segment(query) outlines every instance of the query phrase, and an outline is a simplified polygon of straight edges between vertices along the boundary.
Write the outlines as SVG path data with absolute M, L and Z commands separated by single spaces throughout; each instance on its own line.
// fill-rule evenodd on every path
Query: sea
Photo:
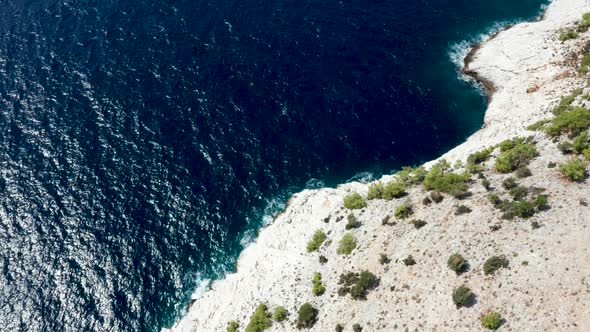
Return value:
M 483 88 L 461 73 L 462 62 L 470 47 L 511 24 L 539 18 L 548 0 L 294 0 L 0 0 L 0 331 L 142 331 L 155 332 L 174 323 L 209 282 L 234 270 L 239 252 L 256 238 L 257 230 L 271 222 L 293 193 L 309 188 L 331 187 L 347 181 L 369 181 L 406 165 L 415 165 L 436 157 L 456 145 L 482 126 L 487 101 Z

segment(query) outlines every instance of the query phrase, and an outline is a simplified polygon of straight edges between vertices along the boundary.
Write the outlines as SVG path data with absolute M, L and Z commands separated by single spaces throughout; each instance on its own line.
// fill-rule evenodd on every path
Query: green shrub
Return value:
M 584 150 L 588 149 L 589 145 L 588 144 L 588 133 L 586 130 L 572 140 L 572 149 L 573 153 L 578 154 L 582 154 Z
M 458 274 L 465 271 L 467 269 L 468 265 L 466 260 L 465 260 L 463 256 L 458 253 L 455 253 L 448 258 L 447 264 L 450 269 L 454 271 Z
M 461 206 L 457 206 L 455 213 L 455 215 L 460 215 L 472 212 L 472 210 L 468 207 L 464 205 L 459 205 Z
M 320 264 L 324 264 L 328 262 L 328 260 L 325 256 L 321 255 L 320 254 L 319 259 Z
M 532 176 L 532 174 L 531 170 L 527 167 L 521 167 L 516 170 L 515 174 L 517 178 L 524 178 Z
M 551 136 L 559 136 L 564 132 L 568 133 L 573 138 L 590 127 L 590 112 L 582 107 L 573 107 L 571 110 L 563 112 L 557 115 L 546 129 L 546 133 Z
M 502 322 L 502 317 L 500 313 L 493 311 L 487 313 L 481 317 L 481 323 L 483 327 L 488 329 L 495 330 L 499 328 Z
M 311 239 L 307 244 L 307 252 L 310 253 L 318 250 L 327 238 L 326 235 L 322 229 L 318 229 L 313 235 Z
M 469 187 L 467 183 L 470 179 L 469 173 L 465 172 L 461 174 L 452 173 L 444 162 L 439 162 L 431 168 L 429 172 L 425 176 L 423 183 L 423 187 L 427 190 L 435 190 L 455 196 L 464 196 L 468 191 Z
M 545 125 L 551 122 L 551 120 L 549 119 L 544 119 L 539 121 L 538 121 L 528 126 L 526 129 L 532 131 L 537 131 L 543 129 Z
M 547 166 L 547 168 L 551 169 L 557 167 L 557 164 L 554 162 L 549 162 Z
M 495 166 L 497 171 L 501 173 L 509 173 L 521 167 L 527 166 L 533 158 L 538 155 L 535 145 L 527 139 L 521 138 L 515 138 L 515 139 L 502 142 L 500 146 L 501 150 L 500 156 L 496 159 Z
M 533 201 L 533 205 L 539 210 L 543 210 L 547 208 L 548 204 L 548 199 L 547 195 L 538 195 Z
M 528 218 L 532 217 L 535 213 L 535 207 L 533 203 L 525 200 L 515 201 L 510 202 L 506 201 L 502 201 L 499 207 L 503 214 L 501 218 L 511 220 L 515 218 L 515 217 Z
M 358 324 L 354 324 L 352 328 L 353 328 L 353 332 L 362 332 L 363 328 L 357 323 Z
M 468 164 L 480 164 L 488 160 L 490 156 L 494 149 L 493 147 L 490 147 L 483 150 L 478 151 L 468 156 L 467 161 Z
M 577 97 L 583 93 L 583 89 L 574 89 L 570 95 L 565 96 L 561 98 L 560 102 L 557 107 L 552 110 L 553 115 L 558 115 L 562 113 L 567 111 L 571 111 L 573 109 L 572 104 Z
M 424 179 L 426 172 L 425 168 L 422 166 L 414 168 L 406 166 L 402 168 L 402 170 L 395 174 L 398 181 L 402 184 L 407 187 L 414 185 L 421 184 Z
M 342 239 L 341 239 L 337 248 L 337 254 L 343 255 L 347 255 L 351 254 L 354 249 L 356 248 L 357 244 L 356 238 L 351 234 L 347 233 L 343 235 Z
M 359 273 L 349 272 L 345 274 L 341 274 L 338 284 L 342 286 L 340 288 L 337 293 L 341 296 L 345 296 L 346 294 L 350 294 L 352 299 L 357 300 L 366 300 L 366 296 L 368 295 L 368 292 L 378 287 L 381 280 L 372 273 L 365 270 Z
M 318 310 L 309 303 L 304 303 L 300 308 L 298 312 L 298 318 L 296 326 L 300 329 L 303 328 L 311 328 L 317 322 Z
M 472 301 L 474 297 L 473 293 L 469 288 L 464 285 L 462 285 L 454 290 L 452 296 L 453 301 L 455 305 L 459 308 L 460 307 L 468 306 Z
M 563 142 L 558 143 L 557 147 L 559 151 L 563 153 L 564 155 L 567 154 L 571 154 L 573 151 L 573 147 L 571 142 L 567 141 L 563 141 Z
M 317 272 L 313 274 L 312 281 L 312 291 L 315 296 L 320 296 L 324 294 L 326 289 L 322 282 L 320 273 Z
M 488 199 L 493 206 L 497 208 L 499 208 L 503 202 L 498 196 L 499 195 L 493 194 L 489 194 L 488 197 Z
M 239 323 L 235 321 L 230 321 L 226 330 L 226 332 L 238 332 L 239 327 Z
M 251 316 L 249 324 L 246 327 L 246 332 L 261 332 L 271 327 L 272 323 L 270 318 L 271 316 L 265 304 L 260 304 L 256 309 L 253 315 Z
M 347 230 L 359 228 L 360 226 L 360 224 L 353 213 L 350 213 L 347 217 L 347 224 L 345 225 L 345 229 Z
M 413 213 L 412 205 L 406 202 L 401 205 L 397 207 L 394 214 L 397 219 L 405 219 L 412 215 Z
M 503 256 L 492 256 L 485 262 L 483 267 L 485 276 L 486 275 L 494 274 L 494 273 L 501 268 L 505 268 L 508 267 L 509 263 L 507 259 Z
M 586 162 L 582 160 L 576 158 L 569 161 L 564 164 L 561 164 L 559 168 L 561 173 L 565 176 L 572 181 L 580 181 L 587 177 Z
M 406 266 L 412 266 L 416 264 L 416 262 L 412 256 L 413 255 L 410 255 L 404 259 L 403 262 Z
M 337 324 L 335 328 L 335 331 L 338 332 L 342 332 L 344 331 L 344 327 L 340 324 Z
M 344 207 L 348 209 L 361 209 L 366 207 L 367 205 L 365 201 L 359 193 L 353 192 L 344 197 Z
M 432 200 L 428 197 L 424 197 L 422 201 L 423 205 L 427 206 L 431 204 L 432 202 Z
M 389 222 L 391 218 L 391 216 L 390 215 L 386 215 L 382 220 L 382 225 L 387 225 Z
M 279 307 L 276 307 L 273 313 L 273 320 L 275 320 L 277 322 L 281 322 L 287 319 L 288 313 L 286 309 L 282 306 L 277 306 Z
M 379 199 L 383 199 L 384 186 L 381 182 L 377 182 L 369 186 L 367 196 L 367 200 Z
M 580 72 L 582 75 L 586 75 L 588 73 L 590 66 L 590 51 L 589 53 L 585 53 L 582 57 L 580 67 Z
M 584 157 L 588 160 L 590 160 L 590 148 L 583 150 L 582 154 L 583 154 Z
M 586 13 L 582 15 L 582 19 L 577 28 L 579 32 L 583 32 L 587 31 L 590 26 L 590 13 Z
M 390 260 L 387 255 L 383 254 L 380 254 L 379 262 L 382 266 L 383 265 L 390 263 Z
M 438 204 L 439 203 L 443 201 L 444 197 L 440 192 L 436 191 L 432 191 L 430 194 L 430 199 L 436 203 Z
M 517 201 L 521 201 L 525 199 L 527 196 L 529 192 L 529 191 L 527 188 L 519 186 L 518 186 L 511 189 L 510 189 L 509 193 L 513 198 L 513 200 Z
M 409 222 L 417 229 L 419 229 L 423 227 L 427 224 L 426 221 L 420 219 L 416 220 L 413 220 Z
M 569 30 L 562 31 L 559 35 L 559 40 L 563 42 L 568 40 L 575 39 L 579 37 L 579 33 L 573 30 L 567 29 Z
M 383 199 L 390 200 L 394 199 L 395 198 L 400 198 L 405 196 L 408 194 L 404 191 L 406 190 L 406 186 L 401 183 L 396 181 L 392 181 L 387 184 L 384 189 L 383 194 Z

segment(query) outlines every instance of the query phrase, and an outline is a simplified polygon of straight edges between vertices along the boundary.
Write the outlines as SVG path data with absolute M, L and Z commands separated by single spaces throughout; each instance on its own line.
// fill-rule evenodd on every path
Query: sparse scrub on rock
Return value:
M 304 303 L 300 308 L 298 312 L 298 317 L 296 325 L 298 329 L 306 328 L 310 328 L 314 326 L 317 321 L 318 311 L 315 307 L 309 303 Z
M 397 207 L 394 214 L 397 219 L 405 219 L 412 215 L 413 213 L 412 205 L 410 203 L 406 202 Z
M 356 248 L 357 244 L 356 238 L 351 234 L 349 233 L 345 233 L 347 234 L 344 234 L 338 245 L 337 250 L 337 254 L 342 255 L 347 255 L 351 254 L 354 249 Z
M 383 194 L 383 199 L 390 200 L 403 197 L 407 195 L 406 191 L 406 186 L 403 184 L 397 181 L 392 181 L 387 184 L 384 189 Z
M 494 274 L 495 272 L 501 268 L 505 268 L 508 267 L 509 263 L 507 259 L 503 256 L 492 256 L 485 262 L 483 268 L 485 276 L 486 275 Z
M 588 30 L 589 27 L 590 29 L 590 13 L 586 13 L 582 15 L 582 19 L 581 20 L 578 24 L 577 29 L 580 32 L 584 32 Z
M 521 167 L 516 170 L 515 174 L 517 178 L 524 178 L 532 176 L 532 174 L 531 170 L 527 167 L 525 166 L 526 167 Z
M 574 153 L 573 152 L 573 147 L 571 142 L 567 141 L 563 141 L 559 143 L 558 143 L 557 147 L 560 152 L 565 155 Z
M 572 151 L 573 153 L 578 155 L 583 153 L 583 151 L 589 148 L 588 136 L 588 132 L 584 131 L 574 138 L 572 142 Z
M 474 295 L 470 288 L 464 285 L 462 285 L 454 290 L 452 296 L 453 302 L 458 308 L 461 307 L 469 306 L 472 301 L 473 301 L 474 297 Z
M 366 207 L 367 205 L 365 201 L 361 195 L 355 192 L 353 192 L 344 197 L 343 204 L 344 202 L 344 207 L 348 209 L 361 209 Z
M 481 181 L 483 187 L 488 191 L 490 191 L 492 189 L 491 186 L 491 182 L 487 179 L 483 179 L 482 182 Z
M 381 280 L 372 273 L 365 270 L 359 273 L 349 272 L 345 274 L 341 274 L 338 284 L 342 286 L 340 288 L 337 293 L 341 296 L 345 296 L 346 294 L 350 294 L 352 299 L 357 300 L 366 300 L 366 297 L 369 291 L 374 289 L 378 287 Z
M 228 324 L 226 331 L 227 332 L 238 332 L 239 327 L 239 323 L 236 321 L 230 321 Z
M 377 182 L 369 186 L 367 196 L 367 200 L 379 199 L 383 198 L 384 186 L 381 182 Z
M 495 330 L 499 328 L 502 322 L 502 317 L 500 313 L 494 311 L 490 311 L 481 317 L 481 323 L 483 327 L 488 329 Z
M 287 319 L 288 313 L 286 309 L 282 306 L 277 306 L 273 312 L 273 320 L 277 322 L 281 322 Z
M 521 186 L 517 186 L 509 190 L 509 194 L 512 196 L 514 201 L 521 201 L 525 199 L 528 195 L 529 194 L 529 190 L 526 188 Z
M 465 260 L 463 256 L 458 253 L 455 253 L 448 258 L 447 264 L 449 268 L 459 274 L 463 272 L 467 269 L 468 265 L 467 261 Z
M 586 162 L 578 158 L 574 158 L 565 163 L 560 165 L 559 169 L 562 174 L 572 181 L 581 181 L 587 177 L 587 172 L 586 168 L 587 164 Z
M 444 197 L 440 192 L 436 191 L 432 191 L 430 194 L 430 199 L 434 202 L 438 204 L 444 200 Z
M 383 265 L 390 263 L 390 260 L 386 254 L 380 254 L 379 262 L 382 266 Z
M 347 230 L 359 228 L 361 224 L 358 221 L 356 217 L 353 213 L 350 213 L 347 217 L 347 224 L 345 225 L 345 229 Z
M 580 72 L 582 75 L 586 75 L 589 72 L 590 68 L 590 52 L 586 52 L 582 57 L 580 67 Z
M 512 177 L 508 177 L 510 178 L 506 178 L 502 183 L 503 188 L 507 190 L 513 189 L 514 188 L 518 186 L 518 184 L 514 178 Z
M 395 174 L 398 181 L 408 187 L 413 185 L 417 185 L 422 183 L 427 172 L 423 166 L 415 167 L 411 167 L 407 166 L 402 168 L 402 170 Z
M 412 266 L 416 264 L 416 262 L 413 257 L 414 256 L 410 255 L 404 259 L 403 262 L 406 266 Z
M 567 133 L 569 137 L 574 137 L 578 135 L 589 128 L 590 124 L 590 111 L 587 110 L 581 107 L 574 107 L 570 110 L 562 112 L 557 115 L 546 128 L 546 133 L 551 136 L 559 136 L 563 133 Z
M 514 138 L 516 139 L 503 141 L 500 145 L 501 155 L 496 159 L 495 166 L 496 170 L 501 173 L 510 173 L 521 167 L 527 166 L 534 157 L 536 157 L 538 153 L 534 144 L 530 139 L 526 138 Z
M 425 226 L 428 223 L 425 221 L 420 219 L 416 219 L 409 222 L 417 229 L 419 229 Z
M 318 229 L 313 235 L 309 242 L 308 241 L 307 246 L 306 248 L 308 253 L 310 253 L 318 250 L 327 238 L 326 235 L 322 229 Z
M 246 332 L 261 332 L 271 327 L 272 323 L 270 314 L 266 305 L 261 303 L 256 309 L 253 315 L 251 316 L 249 324 L 246 327 Z
M 468 207 L 464 205 L 459 205 L 461 206 L 457 206 L 455 213 L 455 215 L 459 215 L 466 214 L 472 212 L 472 210 Z
M 322 282 L 321 274 L 317 272 L 313 274 L 312 281 L 312 291 L 315 296 L 320 296 L 324 294 L 326 289 Z

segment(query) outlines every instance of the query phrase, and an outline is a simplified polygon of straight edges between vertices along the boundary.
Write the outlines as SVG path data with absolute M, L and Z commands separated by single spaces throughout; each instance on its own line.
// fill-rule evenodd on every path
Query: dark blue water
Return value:
M 187 303 L 199 280 L 220 276 L 232 267 L 239 252 L 263 222 L 263 216 L 278 211 L 290 193 L 308 186 L 333 185 L 363 172 L 380 173 L 433 157 L 461 141 L 481 125 L 486 102 L 481 92 L 459 78 L 450 54 L 457 54 L 462 41 L 473 42 L 499 22 L 511 22 L 536 17 L 544 0 L 448 1 L 355 0 L 267 1 L 183 1 L 107 0 L 99 1 L 0 1 L 0 331 L 155 331 L 174 322 Z

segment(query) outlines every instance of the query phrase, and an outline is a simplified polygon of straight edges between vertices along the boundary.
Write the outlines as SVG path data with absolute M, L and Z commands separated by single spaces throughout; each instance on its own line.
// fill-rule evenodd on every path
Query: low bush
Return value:
M 536 212 L 534 204 L 532 202 L 525 200 L 519 201 L 511 201 L 513 202 L 506 201 L 502 201 L 499 207 L 502 212 L 503 212 L 502 217 L 504 219 L 511 220 L 516 217 L 525 218 L 529 218 L 533 216 Z
M 483 179 L 482 182 L 481 181 L 483 187 L 488 191 L 492 190 L 491 189 L 491 184 L 489 180 L 485 179 Z
M 403 197 L 407 195 L 406 191 L 406 186 L 403 184 L 397 181 L 390 181 L 384 188 L 383 194 L 382 195 L 383 199 L 390 200 Z
M 509 190 L 509 194 L 513 197 L 513 200 L 517 201 L 521 201 L 525 199 L 529 193 L 529 190 L 526 188 L 521 186 L 517 186 Z
M 347 224 L 345 225 L 345 229 L 347 230 L 359 228 L 361 224 L 360 223 L 352 212 L 347 217 Z
M 573 107 L 571 110 L 565 111 L 559 114 L 554 118 L 552 120 L 551 124 L 546 127 L 546 133 L 551 136 L 558 136 L 565 132 L 571 137 L 575 137 L 590 127 L 590 111 L 587 110 L 581 107 Z
M 488 160 L 490 156 L 494 149 L 493 147 L 490 147 L 483 150 L 478 151 L 468 156 L 467 161 L 468 164 L 480 164 Z
M 312 281 L 312 291 L 315 296 L 320 296 L 324 294 L 326 289 L 322 282 L 321 275 L 321 274 L 317 272 L 313 274 Z
M 495 162 L 495 167 L 498 172 L 503 173 L 510 173 L 521 167 L 527 166 L 533 158 L 538 155 L 535 145 L 529 139 L 521 138 L 514 138 L 516 139 L 503 141 L 500 145 L 501 153 Z
M 516 170 L 515 174 L 517 178 L 524 178 L 532 176 L 532 174 L 531 170 L 527 167 L 521 167 Z
M 386 215 L 382 220 L 382 225 L 386 225 L 388 224 L 390 219 L 391 219 L 391 216 L 390 215 Z
M 509 190 L 518 186 L 518 184 L 514 178 L 512 177 L 508 177 L 510 178 L 506 178 L 502 183 L 502 185 L 504 189 Z
M 348 209 L 361 209 L 366 207 L 367 205 L 365 201 L 359 193 L 353 192 L 344 197 L 344 207 Z
M 486 275 L 494 274 L 495 272 L 501 268 L 505 268 L 508 267 L 509 263 L 507 259 L 503 256 L 492 256 L 485 262 L 483 268 L 485 276 Z
M 583 151 L 589 148 L 588 139 L 588 132 L 584 131 L 573 139 L 572 144 L 572 151 L 573 153 L 578 155 L 583 153 Z
M 575 39 L 579 37 L 579 33 L 573 30 L 570 29 L 562 31 L 559 35 L 559 40 L 563 42 L 568 40 Z
M 345 233 L 347 234 L 344 234 L 338 245 L 337 250 L 337 254 L 343 255 L 347 255 L 351 254 L 354 249 L 356 248 L 357 244 L 356 238 L 351 234 L 349 233 Z
M 503 202 L 499 197 L 498 195 L 494 194 L 489 194 L 488 197 L 488 199 L 493 206 L 497 208 L 499 208 Z
M 560 152 L 565 155 L 573 153 L 573 150 L 572 143 L 568 141 L 564 141 L 559 143 L 558 143 L 557 147 Z
M 547 168 L 551 169 L 557 167 L 557 164 L 554 162 L 550 162 L 547 164 Z
M 300 308 L 298 312 L 298 317 L 296 325 L 298 329 L 306 328 L 310 328 L 314 326 L 317 321 L 318 311 L 314 306 L 309 303 L 304 303 Z
M 382 266 L 383 265 L 390 263 L 390 260 L 386 254 L 380 254 L 379 262 Z
M 526 129 L 532 131 L 537 131 L 543 129 L 545 125 L 551 122 L 551 120 L 549 119 L 544 119 L 539 121 L 538 121 L 528 126 Z
M 226 330 L 226 332 L 238 332 L 239 327 L 239 323 L 236 321 L 230 321 Z
M 379 199 L 383 199 L 384 186 L 381 182 L 377 182 L 369 186 L 367 196 L 367 200 Z
M 470 175 L 466 172 L 459 174 L 450 172 L 450 168 L 446 162 L 442 161 L 432 167 L 425 177 L 423 183 L 423 187 L 427 190 L 434 190 L 452 195 L 456 197 L 464 197 L 468 191 L 469 187 L 467 183 L 470 179 Z
M 430 199 L 434 202 L 438 204 L 439 203 L 443 201 L 444 197 L 440 192 L 436 191 L 432 191 L 430 194 Z
M 417 229 L 419 229 L 425 226 L 427 223 L 426 221 L 420 219 L 414 220 L 410 221 L 410 223 Z
M 428 197 L 424 197 L 422 201 L 423 205 L 427 206 L 431 204 L 432 202 L 432 200 Z
M 340 324 L 337 324 L 335 328 L 335 331 L 338 332 L 342 332 L 344 331 L 344 327 Z
M 354 324 L 352 328 L 353 328 L 353 332 L 362 332 L 363 328 L 359 325 L 361 324 L 356 323 L 358 324 Z
M 405 219 L 412 215 L 413 213 L 412 205 L 406 202 L 397 207 L 394 214 L 397 219 Z
M 272 323 L 270 314 L 266 305 L 261 303 L 256 309 L 253 315 L 251 316 L 249 324 L 246 327 L 246 332 L 261 332 L 271 327 Z
M 417 167 L 415 168 L 406 166 L 402 168 L 403 169 L 396 174 L 396 179 L 402 184 L 407 187 L 413 185 L 417 185 L 422 183 L 427 172 L 423 166 Z
M 562 174 L 572 181 L 581 181 L 587 177 L 586 162 L 580 159 L 576 158 L 565 163 L 560 165 L 559 169 Z
M 460 307 L 469 306 L 473 299 L 474 299 L 474 295 L 472 291 L 467 286 L 463 285 L 454 290 L 452 294 L 452 298 L 454 303 L 458 308 Z
M 309 242 L 307 244 L 307 252 L 310 253 L 318 250 L 327 238 L 326 235 L 322 229 L 318 229 L 313 235 Z
M 276 307 L 273 313 L 273 320 L 277 322 L 281 322 L 287 319 L 288 313 L 286 309 L 282 306 L 277 306 L 279 307 Z
M 481 317 L 481 323 L 483 327 L 488 329 L 495 330 L 499 328 L 502 322 L 502 317 L 500 313 L 493 311 L 487 313 Z
M 580 72 L 582 75 L 586 75 L 589 71 L 590 67 L 590 52 L 586 53 L 582 56 L 580 67 Z
M 457 206 L 455 213 L 455 215 L 459 215 L 466 214 L 472 212 L 472 210 L 468 207 L 464 205 L 459 205 L 461 206 Z
M 455 253 L 448 258 L 447 264 L 449 268 L 459 274 L 463 272 L 467 269 L 468 265 L 467 261 L 465 260 L 463 256 L 457 253 Z
M 587 31 L 590 26 L 590 13 L 586 13 L 582 15 L 582 19 L 581 20 L 578 24 L 577 29 L 579 32 L 583 32 Z
M 320 254 L 319 259 L 320 264 L 324 264 L 328 262 L 328 260 L 325 256 L 321 255 Z
M 341 274 L 338 284 L 342 286 L 340 288 L 337 293 L 341 296 L 348 294 L 350 294 L 352 299 L 357 300 L 366 300 L 366 296 L 368 295 L 368 292 L 378 287 L 381 280 L 372 273 L 365 270 L 359 273 L 349 272 L 345 274 Z
M 416 262 L 412 256 L 413 255 L 410 255 L 404 259 L 403 262 L 406 266 L 412 266 L 416 264 Z
M 573 108 L 572 104 L 577 97 L 583 93 L 583 89 L 574 89 L 571 94 L 566 96 L 562 97 L 559 104 L 552 111 L 553 115 L 558 115 L 562 113 L 567 111 L 571 111 Z

